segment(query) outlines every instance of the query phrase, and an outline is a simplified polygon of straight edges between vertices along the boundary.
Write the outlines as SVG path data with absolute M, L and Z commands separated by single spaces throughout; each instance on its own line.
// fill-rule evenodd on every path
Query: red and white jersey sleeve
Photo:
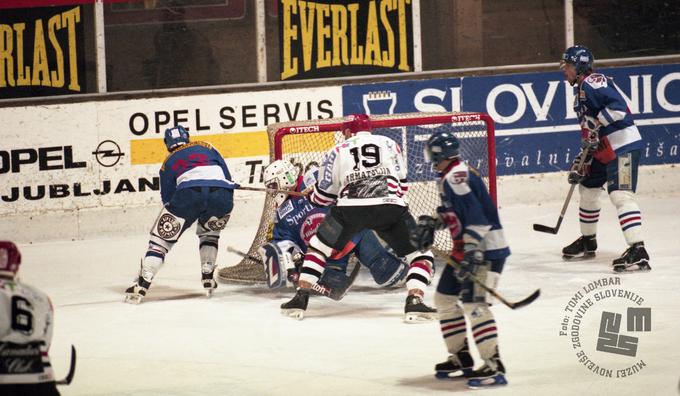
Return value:
M 33 287 L 13 281 L 0 279 L 0 384 L 27 384 L 54 381 L 54 377 L 48 353 L 52 338 L 53 324 L 53 310 L 52 305 L 47 295 Z
M 388 137 L 370 134 L 366 132 L 359 133 L 334 147 L 326 156 L 321 168 L 318 180 L 311 198 L 314 203 L 321 205 L 327 205 L 337 201 L 337 206 L 365 206 L 385 204 L 407 205 L 405 194 L 407 190 L 407 170 L 402 151 L 397 143 Z

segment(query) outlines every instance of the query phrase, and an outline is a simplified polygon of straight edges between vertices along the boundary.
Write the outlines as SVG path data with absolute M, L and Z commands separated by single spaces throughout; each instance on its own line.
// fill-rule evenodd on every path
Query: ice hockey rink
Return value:
M 512 251 L 498 290 L 509 300 L 518 300 L 540 287 L 543 295 L 530 306 L 514 311 L 496 303 L 493 308 L 498 323 L 500 352 L 507 369 L 508 387 L 470 391 L 463 382 L 435 380 L 432 366 L 447 357 L 437 322 L 411 325 L 401 323 L 405 290 L 375 290 L 364 271 L 353 289 L 340 303 L 319 297 L 312 299 L 304 322 L 280 316 L 279 305 L 293 294 L 290 290 L 273 293 L 260 286 L 220 285 L 211 299 L 205 299 L 199 279 L 197 240 L 191 228 L 168 256 L 166 265 L 157 276 L 145 302 L 137 306 L 122 303 L 123 291 L 134 277 L 148 241 L 145 231 L 158 208 L 145 208 L 149 215 L 135 217 L 129 212 L 99 219 L 100 234 L 95 228 L 84 240 L 19 243 L 23 255 L 22 280 L 47 292 L 55 307 L 55 324 L 51 355 L 57 378 L 65 377 L 72 343 L 78 349 L 77 371 L 72 385 L 60 387 L 63 395 L 429 395 L 490 393 L 500 395 L 678 395 L 680 377 L 680 236 L 679 193 L 674 188 L 654 190 L 649 186 L 680 186 L 680 176 L 676 168 L 666 168 L 663 178 L 642 178 L 639 196 L 647 247 L 652 257 L 652 272 L 620 275 L 620 288 L 633 291 L 645 299 L 640 306 L 652 308 L 651 331 L 640 333 L 636 358 L 595 351 L 600 313 L 604 308 L 624 314 L 631 301 L 611 298 L 594 304 L 583 319 L 579 337 L 589 357 L 604 368 L 614 369 L 614 379 L 595 374 L 579 362 L 569 336 L 559 336 L 567 304 L 577 291 L 598 279 L 614 277 L 609 264 L 626 249 L 613 207 L 604 194 L 598 235 L 599 251 L 594 262 L 564 263 L 559 250 L 578 236 L 577 201 L 573 200 L 558 236 L 536 233 L 531 228 L 532 222 L 554 225 L 568 187 L 559 173 L 560 183 L 547 183 L 540 178 L 526 177 L 515 183 L 499 182 L 500 213 Z M 259 217 L 257 200 L 246 203 L 237 201 L 232 221 L 220 238 L 219 266 L 236 263 L 238 258 L 225 250 L 227 246 L 248 250 Z M 617 369 L 642 360 L 646 365 L 632 377 L 616 378 Z M 141 224 L 129 235 L 108 233 L 123 220 Z M 10 238 L 23 227 L 21 222 L 3 223 L 3 238 Z M 432 303 L 434 284 L 426 291 L 426 302 Z M 56 218 L 49 227 L 64 228 L 64 223 Z

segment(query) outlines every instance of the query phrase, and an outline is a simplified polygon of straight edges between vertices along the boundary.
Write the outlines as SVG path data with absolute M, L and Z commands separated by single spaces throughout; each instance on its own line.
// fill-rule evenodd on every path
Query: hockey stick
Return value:
M 546 233 L 557 234 L 560 227 L 569 204 L 575 188 L 577 184 L 572 184 L 570 188 L 564 203 L 561 210 L 557 223 L 555 227 L 550 227 L 545 225 L 539 224 L 533 224 L 533 229 L 538 232 L 542 232 Z M 583 150 L 577 164 L 577 171 L 581 171 L 585 162 L 588 152 L 587 150 Z
M 251 191 L 255 191 L 271 193 L 281 193 L 293 196 L 303 197 L 308 195 L 311 191 L 311 187 L 301 192 L 294 191 L 282 189 L 265 188 L 259 187 L 253 187 L 243 186 L 239 185 L 236 189 Z
M 489 287 L 482 281 L 473 274 L 469 273 L 469 278 L 478 285 L 508 307 L 512 309 L 517 309 L 529 305 L 540 296 L 540 289 L 538 289 L 522 300 L 515 302 L 510 302 L 507 300 L 495 290 Z M 450 265 L 459 271 L 462 269 L 462 265 L 451 258 L 451 257 L 435 252 L 436 256 L 446 261 Z
M 353 284 L 360 270 L 361 264 L 357 263 L 350 274 L 348 282 L 345 288 L 341 289 L 335 289 L 316 283 L 312 284 L 311 289 L 316 292 L 337 301 L 341 300 L 346 294 Z M 244 258 L 246 258 L 261 264 L 263 263 L 261 259 L 247 253 L 241 251 L 230 246 L 228 246 L 227 251 L 234 253 Z
M 76 350 L 74 346 L 72 344 L 71 348 L 71 352 L 70 367 L 68 372 L 65 378 L 54 382 L 58 385 L 69 385 L 72 381 L 75 373 L 76 363 Z

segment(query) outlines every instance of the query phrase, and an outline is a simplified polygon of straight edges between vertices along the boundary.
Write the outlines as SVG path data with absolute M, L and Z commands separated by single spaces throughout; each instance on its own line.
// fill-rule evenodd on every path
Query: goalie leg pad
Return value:
M 584 235 L 595 235 L 597 231 L 597 226 L 601 205 L 599 198 L 603 189 L 600 187 L 589 188 L 579 184 L 580 203 L 579 201 L 579 218 L 581 234 Z
M 361 264 L 368 268 L 374 280 L 379 286 L 384 287 L 400 286 L 404 284 L 409 265 L 395 255 L 390 249 L 383 246 L 372 231 L 364 231 L 363 236 L 355 249 L 355 251 Z
M 296 244 L 291 241 L 272 241 L 262 246 L 258 251 L 263 263 L 268 287 L 274 289 L 286 286 L 287 282 L 288 274 L 290 270 L 295 270 L 295 265 L 293 255 L 299 253 L 300 249 Z
M 346 273 L 344 268 L 335 267 L 330 265 L 329 263 L 322 275 L 318 283 L 322 285 L 327 287 L 332 290 L 344 290 L 348 287 L 350 280 Z

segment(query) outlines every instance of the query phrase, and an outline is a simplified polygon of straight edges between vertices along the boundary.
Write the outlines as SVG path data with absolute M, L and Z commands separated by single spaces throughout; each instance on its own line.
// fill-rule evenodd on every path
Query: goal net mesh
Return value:
M 440 202 L 436 171 L 424 160 L 424 149 L 429 136 L 438 131 L 451 131 L 460 139 L 462 159 L 480 172 L 494 200 L 496 191 L 494 128 L 492 119 L 484 113 L 407 113 L 401 114 L 370 116 L 373 133 L 387 136 L 394 140 L 402 147 L 407 165 L 409 186 L 407 196 L 411 213 L 416 218 L 424 214 L 433 215 Z M 344 118 L 304 121 L 294 121 L 270 125 L 267 130 L 270 147 L 270 162 L 279 159 L 290 160 L 303 173 L 312 167 L 320 165 L 326 152 L 335 145 L 343 141 L 342 128 Z M 260 283 L 265 281 L 265 274 L 261 262 L 245 257 L 237 265 L 221 268 L 218 272 L 218 279 L 222 282 Z M 276 208 L 273 194 L 267 194 L 257 233 L 247 255 L 258 258 L 257 249 L 270 239 Z M 444 253 L 450 252 L 453 246 L 448 230 L 436 231 L 434 249 Z

